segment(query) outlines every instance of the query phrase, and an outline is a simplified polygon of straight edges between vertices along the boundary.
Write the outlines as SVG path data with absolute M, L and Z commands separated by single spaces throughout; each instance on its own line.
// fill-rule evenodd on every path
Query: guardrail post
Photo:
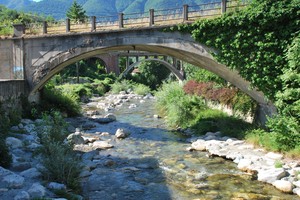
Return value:
M 96 17 L 95 16 L 91 16 L 91 32 L 97 31 L 96 30 Z
M 66 20 L 66 31 L 67 33 L 70 32 L 70 19 L 68 17 Z
M 188 5 L 186 4 L 184 5 L 183 6 L 183 21 L 188 21 Z
M 150 14 L 149 12 L 150 16 L 149 14 L 150 20 L 149 18 L 150 22 L 149 20 L 149 26 L 153 26 L 154 24 L 154 9 L 151 9 L 149 10 Z
M 23 35 L 24 33 L 25 35 L 25 26 L 22 24 L 13 24 L 14 30 L 13 38 L 14 37 L 19 37 Z
M 48 26 L 46 21 L 43 21 L 43 34 L 47 34 L 47 26 Z
M 119 28 L 124 28 L 124 13 L 119 13 Z
M 222 14 L 226 12 L 227 2 L 227 0 L 222 0 L 221 5 L 221 10 Z

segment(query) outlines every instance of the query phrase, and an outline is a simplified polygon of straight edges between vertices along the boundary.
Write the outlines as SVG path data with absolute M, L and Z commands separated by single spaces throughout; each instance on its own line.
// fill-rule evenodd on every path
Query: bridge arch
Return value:
M 121 30 L 106 32 L 98 32 L 75 34 L 65 34 L 65 35 L 31 38 L 25 39 L 26 46 L 25 53 L 27 56 L 25 65 L 26 75 L 32 94 L 38 91 L 51 77 L 70 64 L 77 61 L 90 57 L 115 51 L 126 50 L 133 50 L 151 52 L 157 53 L 177 58 L 184 61 L 205 69 L 214 73 L 231 83 L 246 93 L 261 104 L 267 104 L 264 94 L 251 87 L 249 82 L 245 80 L 239 75 L 237 71 L 229 69 L 224 65 L 217 62 L 213 57 L 211 53 L 215 51 L 202 44 L 195 42 L 191 35 L 178 32 L 165 32 L 160 28 L 147 28 L 127 30 Z M 47 43 L 53 50 L 47 49 L 47 53 L 42 53 L 35 46 L 37 41 L 40 43 Z
M 128 74 L 131 70 L 132 69 L 140 64 L 140 63 L 148 61 L 153 61 L 160 62 L 162 64 L 172 72 L 170 73 L 173 73 L 179 81 L 183 81 L 184 79 L 183 75 L 181 74 L 179 70 L 175 69 L 175 67 L 166 61 L 155 58 L 147 58 L 149 59 L 144 59 L 134 63 L 129 66 L 125 71 L 120 74 L 120 77 L 122 77 Z

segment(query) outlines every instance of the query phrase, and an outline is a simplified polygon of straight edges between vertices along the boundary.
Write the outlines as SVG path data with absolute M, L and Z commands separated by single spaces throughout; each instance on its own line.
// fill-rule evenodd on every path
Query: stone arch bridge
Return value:
M 80 60 L 115 51 L 141 51 L 152 52 L 173 57 L 213 72 L 234 85 L 249 95 L 261 105 L 268 105 L 264 94 L 250 87 L 250 84 L 239 75 L 237 71 L 231 70 L 224 65 L 215 61 L 211 53 L 215 51 L 202 44 L 198 43 L 192 38 L 190 34 L 176 32 L 167 32 L 163 31 L 163 27 L 145 27 L 141 28 L 125 29 L 99 32 L 77 33 L 71 33 L 55 35 L 29 36 L 24 36 L 0 40 L 0 50 L 1 60 L 0 69 L 10 64 L 15 67 L 24 68 L 24 77 L 28 84 L 31 96 L 37 95 L 39 91 L 51 77 L 59 72 L 65 67 Z

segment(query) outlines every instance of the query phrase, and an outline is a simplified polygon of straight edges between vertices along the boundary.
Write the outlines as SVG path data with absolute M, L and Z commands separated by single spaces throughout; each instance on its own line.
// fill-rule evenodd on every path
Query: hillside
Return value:
M 87 15 L 92 16 L 107 16 L 116 15 L 121 12 L 126 13 L 148 12 L 150 8 L 157 9 L 167 9 L 171 8 L 180 7 L 184 4 L 193 5 L 198 5 L 198 4 L 216 1 L 217 0 L 77 0 L 78 3 L 81 4 L 86 11 Z M 32 0 L 0 0 L 0 4 L 4 5 L 9 8 L 23 11 L 47 15 L 51 15 L 57 19 L 63 19 L 66 17 L 65 13 L 71 5 L 73 1 L 71 0 L 43 0 L 39 2 L 36 2 Z

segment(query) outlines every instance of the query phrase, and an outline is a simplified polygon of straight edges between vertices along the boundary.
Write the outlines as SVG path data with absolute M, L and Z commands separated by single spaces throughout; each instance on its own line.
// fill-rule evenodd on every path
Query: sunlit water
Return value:
M 164 185 L 168 192 L 168 197 L 164 196 L 160 196 L 160 190 L 151 190 L 150 194 L 138 196 L 136 199 L 181 199 L 185 200 L 192 199 L 287 199 L 300 199 L 294 195 L 283 194 L 277 190 L 271 185 L 252 180 L 250 175 L 245 174 L 237 169 L 235 163 L 219 158 L 208 158 L 205 152 L 189 152 L 185 149 L 190 146 L 185 137 L 177 133 L 167 130 L 164 119 L 157 119 L 152 116 L 157 113 L 154 108 L 154 100 L 147 100 L 143 104 L 136 100 L 132 100 L 128 103 L 112 111 L 116 116 L 118 121 L 106 125 L 102 125 L 90 131 L 91 133 L 97 131 L 114 133 L 117 128 L 128 128 L 132 134 L 124 140 L 112 140 L 111 142 L 115 147 L 109 150 L 100 151 L 100 155 L 105 155 L 124 160 L 128 160 L 127 164 L 133 160 L 148 159 L 157 164 L 158 168 L 154 167 L 152 172 L 147 171 L 148 175 L 142 171 L 136 172 L 134 175 L 135 180 L 145 185 L 145 191 L 154 182 Z M 134 102 L 138 107 L 129 109 L 128 106 Z M 135 199 L 132 195 L 126 199 Z M 120 168 L 114 167 L 114 172 Z M 143 166 L 139 166 L 137 161 L 137 167 L 143 168 Z

